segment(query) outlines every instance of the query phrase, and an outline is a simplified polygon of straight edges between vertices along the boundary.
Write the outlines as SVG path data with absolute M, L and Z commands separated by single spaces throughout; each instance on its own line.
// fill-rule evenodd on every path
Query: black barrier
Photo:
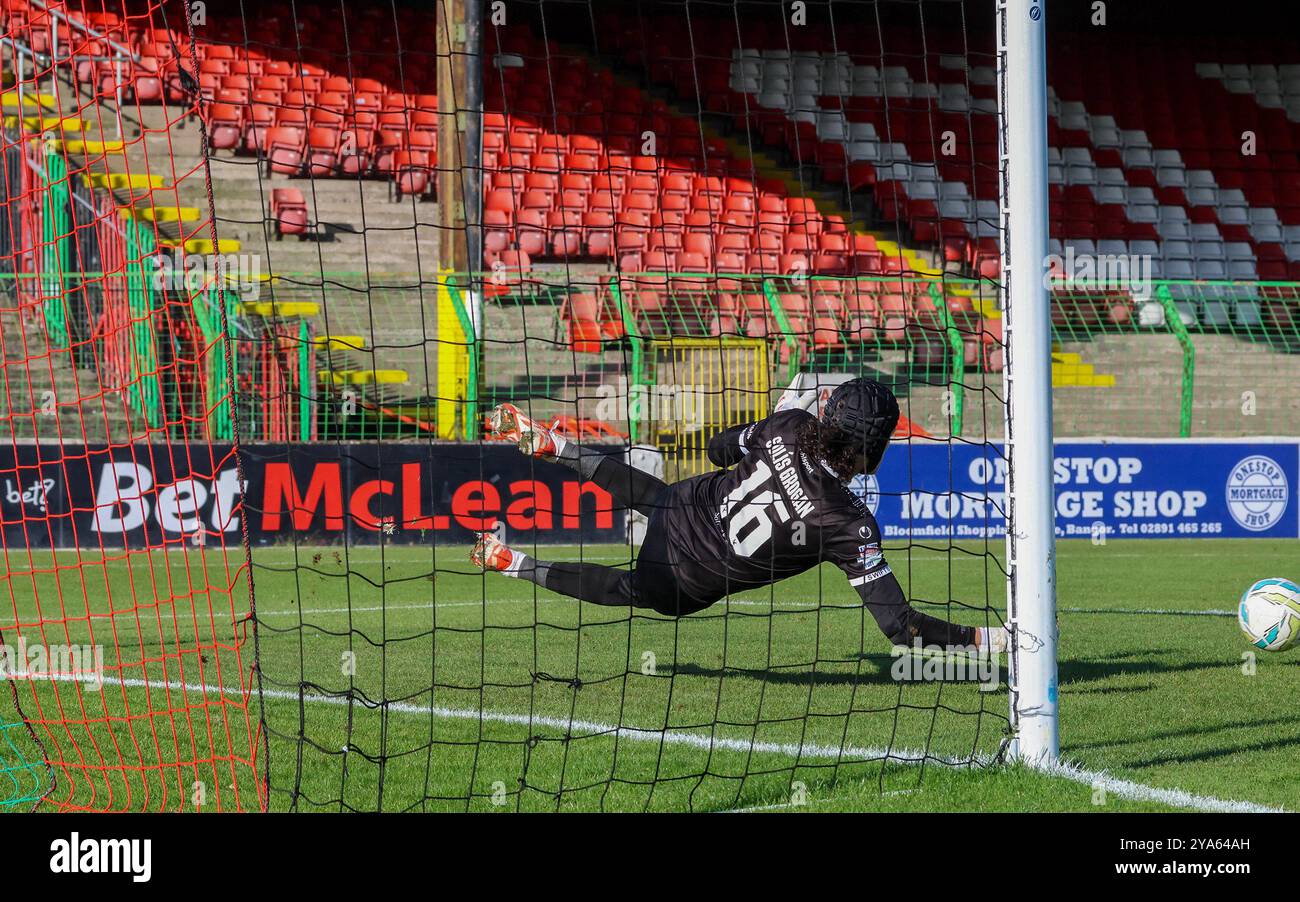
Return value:
M 37 443 L 0 447 L 0 518 L 6 548 L 139 548 L 221 541 L 237 545 L 245 517 L 254 545 L 296 542 L 366 544 L 469 543 L 475 533 L 504 520 L 508 536 L 547 543 L 618 542 L 626 537 L 626 519 L 608 493 L 564 467 L 524 457 L 509 445 L 456 443 L 404 444 L 258 444 L 241 447 L 239 457 L 247 484 L 241 485 L 233 446 L 179 443 L 112 446 Z

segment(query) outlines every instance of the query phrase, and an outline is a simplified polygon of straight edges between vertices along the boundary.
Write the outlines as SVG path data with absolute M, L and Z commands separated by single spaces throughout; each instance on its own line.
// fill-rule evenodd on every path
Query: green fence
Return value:
M 156 251 L 154 235 L 133 220 L 124 220 L 123 225 L 125 236 L 127 297 L 130 321 L 131 374 L 128 389 L 128 397 L 132 407 L 141 413 L 151 428 L 161 428 L 166 421 L 163 406 L 163 394 L 159 369 L 158 338 L 156 317 L 161 307 L 161 302 L 147 258 Z
M 238 342 L 229 341 L 230 362 L 234 364 L 233 373 L 227 361 L 227 339 L 221 306 L 223 298 L 225 305 L 225 321 L 234 327 L 238 320 L 238 300 L 234 293 L 217 291 L 217 285 L 210 285 L 207 290 L 195 296 L 193 303 L 193 312 L 202 336 L 206 415 L 209 435 L 213 440 L 231 441 L 236 437 L 233 416 L 234 373 L 239 371 Z
M 1106 394 L 1109 421 L 1119 426 L 1102 434 L 1192 436 L 1231 435 L 1293 435 L 1300 432 L 1300 411 L 1293 386 L 1300 375 L 1300 286 L 1295 283 L 1161 280 L 1138 292 L 1103 290 L 1089 285 L 1059 285 L 1053 293 L 1053 326 L 1058 348 L 1082 354 L 1097 366 L 1113 369 L 1117 390 Z M 1068 386 L 1056 390 L 1058 405 Z
M 295 440 L 315 437 L 318 425 L 317 345 L 311 319 L 272 310 L 267 316 L 246 311 L 240 291 L 229 279 L 223 292 L 210 272 L 198 285 L 184 266 L 169 269 L 177 281 L 159 278 L 169 272 L 156 265 L 159 248 L 155 226 L 132 217 L 119 217 L 117 207 L 101 198 L 90 216 L 73 216 L 74 195 L 65 157 L 48 151 L 33 174 L 39 221 L 32 272 L 3 274 L 20 298 L 23 282 L 38 290 L 44 338 L 56 370 L 81 365 L 80 374 L 40 372 L 33 359 L 26 361 L 26 378 L 17 378 L 24 362 L 11 362 L 5 374 L 7 382 L 31 383 L 24 397 L 9 397 L 9 402 L 34 432 L 38 431 L 30 412 L 60 383 L 73 382 L 81 398 L 59 398 L 60 408 L 79 412 L 82 421 L 69 429 L 92 440 L 140 439 L 143 427 L 173 438 L 196 437 L 187 425 L 201 419 L 211 440 L 234 439 L 236 404 L 243 412 L 243 439 Z M 101 259 L 121 264 L 112 273 L 73 270 L 78 259 L 74 219 L 84 229 L 92 216 Z M 97 285 L 104 309 L 71 309 L 88 285 Z M 121 390 L 132 413 L 130 427 L 108 395 Z M 120 354 L 121 370 L 94 364 L 94 358 Z M 75 334 L 69 324 L 74 313 L 88 324 Z M 119 374 L 101 385 L 90 382 L 111 370 Z M 76 344 L 76 362 L 61 353 Z
M 65 293 L 69 283 L 68 279 L 69 261 L 73 237 L 70 221 L 71 196 L 66 161 L 61 155 L 50 153 L 44 157 L 45 172 L 38 177 L 42 213 L 39 258 L 41 295 L 44 299 L 44 314 L 48 340 L 53 348 L 67 348 L 70 341 Z
M 648 362 L 650 342 L 679 339 L 762 337 L 769 345 L 773 391 L 779 391 L 797 371 L 864 373 L 891 383 L 902 399 L 905 415 L 931 434 L 977 440 L 1000 438 L 1004 417 L 1002 371 L 1005 353 L 995 284 L 953 277 L 795 278 L 661 272 L 581 277 L 537 274 L 495 300 L 485 331 L 485 398 L 528 400 L 536 410 L 591 415 L 615 375 L 634 387 L 652 386 L 657 380 Z M 1156 281 L 1146 291 L 1112 291 L 1089 285 L 1057 284 L 1051 294 L 1056 435 L 1168 436 L 1294 434 L 1300 431 L 1300 413 L 1293 388 L 1300 376 L 1300 284 Z M 615 425 L 636 439 L 639 423 L 620 417 Z
M 1000 438 L 1003 426 L 1002 331 L 995 284 L 956 277 L 772 277 L 694 273 L 611 274 L 593 268 L 584 272 L 535 272 L 528 278 L 486 292 L 481 330 L 472 342 L 473 390 L 462 401 L 486 408 L 503 400 L 525 401 L 540 418 L 568 415 L 602 423 L 635 440 L 643 438 L 644 424 L 625 412 L 628 397 L 658 384 L 650 352 L 657 343 L 682 339 L 763 339 L 768 349 L 773 397 L 800 371 L 861 373 L 893 384 L 908 419 L 932 435 L 977 441 Z M 1144 292 L 1115 291 L 1084 284 L 1055 285 L 1052 302 L 1055 427 L 1057 436 L 1214 436 L 1300 433 L 1300 409 L 1293 386 L 1300 382 L 1300 284 L 1156 281 Z M 218 343 L 220 320 L 213 291 L 198 295 L 193 308 L 208 347 L 209 427 L 214 438 L 233 436 L 232 405 L 220 387 L 239 383 L 256 365 L 243 350 L 270 341 L 285 342 L 286 367 L 292 369 L 293 438 L 384 440 L 432 437 L 436 407 L 435 375 L 440 341 L 431 311 L 435 287 L 417 278 L 380 285 L 360 274 L 321 280 L 310 285 L 285 277 L 262 287 L 261 299 L 282 307 L 310 300 L 311 315 L 252 317 L 229 292 L 227 318 L 248 345 L 235 345 L 236 371 L 230 374 Z M 132 335 L 131 403 L 153 427 L 164 420 L 155 322 L 160 303 L 143 261 L 154 248 L 149 233 L 126 220 L 128 292 Z M 58 269 L 62 256 L 51 254 L 40 279 L 87 276 Z M 334 378 L 340 373 L 378 374 L 403 373 L 397 382 L 360 378 L 355 384 Z M 63 307 L 46 303 L 47 330 L 58 336 Z M 493 274 L 475 274 L 474 285 L 492 286 Z M 245 437 L 262 435 L 252 416 Z

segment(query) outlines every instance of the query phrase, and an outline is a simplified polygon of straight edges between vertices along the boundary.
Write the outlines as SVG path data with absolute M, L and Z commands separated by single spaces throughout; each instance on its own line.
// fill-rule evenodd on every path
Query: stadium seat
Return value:
M 264 156 L 270 173 L 289 175 L 297 175 L 302 170 L 305 136 L 302 128 L 291 126 L 276 126 L 267 130 L 263 147 Z
M 574 293 L 567 296 L 561 307 L 560 316 L 562 322 L 566 323 L 568 344 L 573 351 L 581 353 L 598 353 L 601 349 L 602 331 L 598 318 L 599 306 L 597 296 L 587 293 Z
M 307 132 L 306 169 L 309 174 L 316 177 L 325 177 L 334 174 L 338 165 L 339 143 L 339 135 L 337 129 L 324 127 L 312 127 Z
M 214 103 L 208 109 L 208 118 L 210 133 L 210 140 L 213 150 L 232 150 L 240 147 L 244 128 L 242 110 L 236 104 Z
M 405 197 L 423 195 L 433 190 L 434 182 L 431 177 L 432 165 L 428 152 L 421 150 L 399 150 L 394 152 L 391 165 L 393 178 L 392 187 L 393 196 L 397 199 Z
M 302 194 L 297 188 L 274 188 L 272 192 L 271 213 L 276 229 L 277 239 L 287 235 L 305 236 L 308 232 L 309 224 L 307 206 Z

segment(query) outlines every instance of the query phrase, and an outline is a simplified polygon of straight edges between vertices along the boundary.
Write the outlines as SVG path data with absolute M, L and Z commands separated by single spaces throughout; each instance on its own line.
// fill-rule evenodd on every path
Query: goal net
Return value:
M 887 560 L 917 609 L 968 625 L 999 628 L 1005 616 L 1004 354 L 999 303 L 997 84 L 992 4 L 849 2 L 623 2 L 245 3 L 3 0 L 5 216 L 0 217 L 3 539 L 1 643 L 11 651 L 0 715 L 0 806 L 106 810 L 724 810 L 828 801 L 849 790 L 862 805 L 893 805 L 921 783 L 995 761 L 1009 732 L 1007 678 L 993 662 L 892 650 L 841 571 L 827 565 L 681 618 L 578 602 L 470 565 L 468 548 L 481 530 L 544 559 L 630 564 L 645 525 L 592 482 L 484 436 L 484 413 L 500 402 L 672 482 L 713 469 L 704 453 L 711 436 L 862 374 L 892 387 L 904 416 L 880 471 L 853 484 L 882 525 Z
M 265 806 L 263 742 L 247 552 L 243 547 L 232 367 L 237 298 L 223 284 L 237 273 L 219 262 L 204 158 L 194 121 L 200 97 L 179 78 L 188 42 L 183 4 L 84 5 L 7 2 L 3 4 L 4 215 L 0 219 L 0 310 L 3 519 L 5 613 L 0 618 L 5 691 L 0 797 L 4 805 L 100 810 L 258 809 Z

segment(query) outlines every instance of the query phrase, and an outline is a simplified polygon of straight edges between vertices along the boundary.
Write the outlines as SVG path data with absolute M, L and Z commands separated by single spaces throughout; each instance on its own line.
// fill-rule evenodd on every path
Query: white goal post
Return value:
M 1056 642 L 1055 554 L 1051 374 L 1051 319 L 1044 275 L 1048 251 L 1047 110 L 1045 32 L 1046 0 L 997 0 L 1001 262 L 1000 293 L 1006 348 L 1004 387 L 1006 400 L 1008 621 L 1011 628 L 1010 686 L 1013 756 L 1034 765 L 1054 764 L 1059 754 Z

